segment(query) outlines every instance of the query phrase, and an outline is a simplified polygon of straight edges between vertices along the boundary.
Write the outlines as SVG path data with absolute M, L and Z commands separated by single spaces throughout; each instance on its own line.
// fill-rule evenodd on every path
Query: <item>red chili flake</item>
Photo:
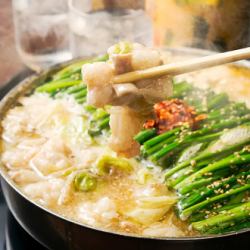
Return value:
M 152 128 L 156 125 L 156 121 L 152 119 L 151 120 L 147 120 L 145 124 L 144 123 L 144 128 L 148 129 L 146 128 Z
M 190 106 L 183 101 L 179 99 L 173 99 L 171 100 L 165 101 L 155 104 L 154 107 L 155 119 L 146 121 L 144 125 L 144 128 L 148 129 L 152 128 L 156 128 L 157 129 L 159 134 L 177 127 L 187 124 L 193 129 L 197 128 L 198 127 L 198 123 L 203 120 L 207 118 L 206 114 L 199 114 L 198 116 L 194 108 L 195 107 Z

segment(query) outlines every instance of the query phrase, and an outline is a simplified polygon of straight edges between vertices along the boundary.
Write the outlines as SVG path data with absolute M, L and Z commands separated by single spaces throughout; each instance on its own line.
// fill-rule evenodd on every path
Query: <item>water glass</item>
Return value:
M 120 41 L 127 41 L 138 42 L 147 45 L 152 45 L 153 35 L 152 21 L 145 11 L 145 2 L 142 0 L 133 1 L 135 0 L 69 0 L 69 15 L 70 37 L 70 47 L 73 57 L 87 56 L 91 56 L 103 53 L 106 51 L 109 46 Z
M 68 21 L 68 9 L 67 0 L 23 0 L 12 0 L 13 6 L 13 12 L 15 28 L 16 47 L 19 54 L 24 63 L 34 70 L 40 70 L 41 68 L 45 68 L 57 63 L 70 59 L 71 55 L 69 48 Z

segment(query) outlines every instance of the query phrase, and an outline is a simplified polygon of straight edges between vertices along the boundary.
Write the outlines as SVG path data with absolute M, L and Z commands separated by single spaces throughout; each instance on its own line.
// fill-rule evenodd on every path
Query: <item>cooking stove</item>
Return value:
M 13 216 L 8 209 L 6 204 L 3 198 L 2 194 L 0 194 L 0 250 L 47 250 L 36 241 L 24 230 L 22 228 L 14 218 Z

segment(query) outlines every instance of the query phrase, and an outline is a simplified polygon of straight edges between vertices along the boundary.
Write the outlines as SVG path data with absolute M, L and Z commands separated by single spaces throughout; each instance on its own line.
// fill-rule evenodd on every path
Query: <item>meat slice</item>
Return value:
M 111 65 L 107 63 L 103 62 L 95 62 L 97 63 L 89 64 L 85 64 L 82 69 L 82 74 L 83 82 L 87 84 L 88 91 L 87 100 L 88 104 L 91 105 L 98 107 L 102 107 L 107 104 L 111 102 L 114 95 L 114 93 L 111 82 L 114 75 L 114 71 Z
M 164 100 L 172 94 L 172 78 L 168 76 L 155 79 L 147 79 L 131 83 L 117 84 L 112 84 L 112 79 L 115 75 L 137 70 L 147 69 L 151 67 L 158 66 L 162 64 L 161 54 L 157 50 L 145 47 L 139 44 L 133 44 L 125 42 L 121 42 L 108 49 L 109 61 L 83 65 L 82 77 L 88 88 L 88 93 L 87 100 L 88 104 L 98 107 L 103 107 L 106 105 L 110 105 L 114 106 L 110 110 L 110 122 L 111 132 L 110 147 L 119 154 L 123 154 L 127 156 L 131 156 L 138 152 L 139 147 L 133 138 L 140 130 L 144 121 L 153 113 L 153 107 L 154 103 Z
M 139 144 L 133 139 L 134 135 L 138 133 L 141 130 L 144 119 L 143 117 L 133 110 L 127 107 L 116 106 L 110 109 L 110 125 L 112 133 L 109 145 L 113 150 L 119 154 L 127 157 L 131 157 L 139 153 Z

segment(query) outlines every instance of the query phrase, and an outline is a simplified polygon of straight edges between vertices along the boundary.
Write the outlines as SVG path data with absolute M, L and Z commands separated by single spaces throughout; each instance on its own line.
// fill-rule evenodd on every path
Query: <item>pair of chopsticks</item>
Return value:
M 203 57 L 192 59 L 186 61 L 167 64 L 142 70 L 135 71 L 123 74 L 118 75 L 114 77 L 113 82 L 114 84 L 132 82 L 144 79 L 147 79 L 167 75 L 171 75 L 173 76 L 194 71 L 216 66 L 250 58 L 250 47 L 245 48 L 222 53 L 215 54 Z

